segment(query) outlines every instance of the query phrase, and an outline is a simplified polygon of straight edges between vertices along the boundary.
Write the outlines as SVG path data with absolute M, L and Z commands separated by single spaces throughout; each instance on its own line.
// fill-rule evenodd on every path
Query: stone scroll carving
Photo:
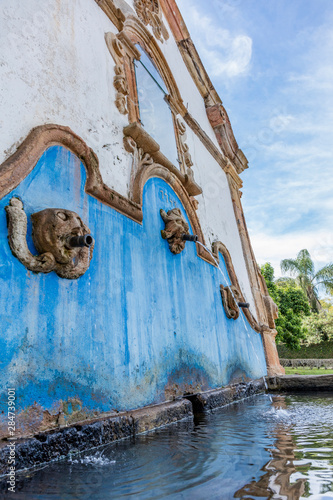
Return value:
M 165 224 L 165 229 L 161 231 L 162 238 L 167 240 L 169 244 L 170 251 L 175 254 L 179 254 L 184 250 L 186 241 L 183 240 L 183 234 L 189 235 L 189 226 L 186 222 L 179 208 L 175 208 L 166 212 L 162 209 L 160 210 L 160 214 Z
M 239 317 L 239 308 L 236 302 L 239 297 L 239 293 L 236 287 L 233 286 L 229 287 L 225 287 L 222 285 L 220 285 L 220 289 L 222 300 L 223 305 L 227 318 L 235 320 Z
M 165 26 L 163 22 L 160 8 L 158 0 L 134 0 L 134 6 L 137 14 L 139 18 L 146 26 L 149 25 L 151 26 L 155 37 L 162 42 L 168 39 L 169 35 Z
M 89 229 L 75 212 L 62 209 L 48 209 L 32 214 L 32 239 L 35 246 L 40 255 L 35 256 L 30 251 L 27 244 L 27 217 L 21 200 L 17 198 L 12 198 L 9 205 L 5 207 L 7 213 L 8 233 L 8 240 L 13 255 L 29 270 L 38 273 L 48 273 L 54 270 L 60 278 L 76 279 L 82 276 L 88 269 L 93 255 L 94 242 Z
M 105 34 L 105 41 L 109 50 L 109 51 L 115 62 L 115 74 L 113 82 L 116 90 L 116 98 L 115 103 L 119 112 L 122 114 L 128 114 L 127 104 L 128 86 L 127 82 L 124 68 L 124 64 L 125 50 L 122 43 L 115 34 L 109 32 Z
M 193 162 L 189 151 L 189 147 L 186 141 L 187 139 L 186 131 L 186 127 L 182 120 L 178 117 L 176 121 L 177 123 L 178 137 L 179 135 L 180 151 L 182 156 L 186 167 L 189 168 L 193 166 Z

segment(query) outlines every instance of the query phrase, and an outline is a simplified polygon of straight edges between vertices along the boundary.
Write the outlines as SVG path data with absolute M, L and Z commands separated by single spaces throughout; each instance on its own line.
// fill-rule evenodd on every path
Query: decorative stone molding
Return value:
M 145 26 L 137 17 L 129 15 L 126 19 L 122 33 L 134 44 L 138 43 L 153 61 L 165 84 L 169 94 L 166 98 L 175 114 L 179 113 L 183 116 L 187 111 L 182 99 L 177 83 L 162 51 L 158 43 Z
M 206 107 L 207 116 L 214 131 L 222 151 L 235 165 L 237 173 L 239 174 L 248 168 L 248 163 L 246 158 L 242 151 L 239 148 L 236 140 L 234 136 L 230 121 L 226 111 L 221 102 L 210 106 Z
M 162 15 L 159 4 L 159 0 L 134 0 L 134 7 L 139 18 L 146 26 L 149 25 L 151 26 L 155 37 L 163 43 L 163 41 L 168 39 L 169 35 L 165 26 L 162 19 Z
M 175 254 L 179 254 L 184 250 L 185 246 L 185 242 L 182 237 L 184 234 L 189 235 L 189 226 L 186 222 L 179 208 L 175 208 L 166 212 L 162 209 L 160 210 L 160 214 L 165 224 L 165 229 L 161 231 L 162 238 L 167 240 L 169 245 L 170 251 Z
M 56 144 L 63 146 L 73 152 L 83 163 L 86 169 L 87 175 L 85 187 L 86 192 L 123 214 L 139 223 L 142 222 L 142 210 L 140 206 L 126 198 L 104 184 L 100 172 L 98 158 L 92 149 L 88 147 L 86 143 L 68 127 L 52 124 L 48 124 L 33 128 L 27 137 L 18 148 L 16 152 L 0 165 L 0 199 L 17 187 L 23 179 L 29 175 L 46 149 Z
M 114 68 L 115 72 L 115 76 L 113 81 L 116 92 L 116 96 L 115 103 L 119 112 L 122 114 L 128 114 L 127 101 L 127 97 L 129 94 L 129 87 L 126 72 L 126 56 L 128 56 L 130 60 L 136 59 L 140 59 L 140 54 L 132 42 L 128 38 L 124 32 L 122 32 L 117 35 L 111 32 L 105 33 L 105 41 L 109 51 L 116 64 Z
M 193 171 L 188 167 L 185 175 L 166 158 L 160 150 L 160 146 L 147 132 L 138 122 L 134 122 L 124 128 L 125 142 L 124 142 L 126 150 L 133 153 L 133 162 L 131 178 L 133 182 L 131 182 L 130 193 L 131 194 L 133 190 L 133 183 L 135 180 L 135 173 L 143 166 L 142 159 L 147 158 L 147 154 L 153 162 L 163 166 L 179 179 L 184 186 L 190 196 L 195 196 L 201 194 L 202 190 L 199 185 L 195 182 Z M 128 138 L 133 139 L 130 143 Z M 134 142 L 137 146 L 135 151 Z
M 225 287 L 222 285 L 220 285 L 220 291 L 223 305 L 227 318 L 235 320 L 238 319 L 239 315 L 239 308 L 235 300 L 233 292 L 234 292 L 233 287 Z
M 115 6 L 113 0 L 95 0 L 95 1 L 98 5 L 104 12 L 111 21 L 117 28 L 119 31 L 122 30 L 125 19 L 125 16 L 121 9 Z
M 31 215 L 33 228 L 32 237 L 35 246 L 40 255 L 34 256 L 28 248 L 26 239 L 27 231 L 27 217 L 24 210 L 22 201 L 17 198 L 12 198 L 9 205 L 5 207 L 7 213 L 8 229 L 8 240 L 13 255 L 29 270 L 38 273 L 48 273 L 54 270 L 61 278 L 76 279 L 82 276 L 88 270 L 93 253 L 94 241 L 90 234 L 89 228 L 85 225 L 76 213 L 62 209 L 47 209 Z
M 215 241 L 212 245 L 212 252 L 215 259 L 219 264 L 219 253 L 221 253 L 225 262 L 228 274 L 231 280 L 233 293 L 237 301 L 245 303 L 246 301 L 242 293 L 229 251 L 223 243 L 219 241 Z M 261 327 L 251 312 L 249 308 L 243 308 L 243 313 L 251 327 L 257 332 L 260 333 L 262 329 Z
M 178 117 L 176 120 L 177 129 L 179 141 L 179 150 L 185 166 L 189 168 L 193 166 L 193 164 L 188 145 L 186 142 L 187 137 L 186 132 L 186 127 L 183 121 Z
M 110 32 L 105 34 L 105 40 L 110 53 L 116 63 L 115 68 L 114 86 L 116 90 L 116 98 L 115 103 L 119 112 L 122 114 L 128 114 L 127 103 L 128 87 L 124 67 L 124 63 L 125 51 L 123 45 L 116 35 Z

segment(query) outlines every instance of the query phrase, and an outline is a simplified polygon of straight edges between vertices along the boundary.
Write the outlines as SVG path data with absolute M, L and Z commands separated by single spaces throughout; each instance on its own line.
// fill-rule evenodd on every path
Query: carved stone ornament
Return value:
M 222 285 L 220 285 L 220 289 L 222 300 L 223 305 L 227 318 L 235 320 L 239 317 L 239 308 L 236 302 L 238 300 L 239 294 L 238 290 L 234 286 L 229 287 L 225 287 Z
M 189 166 L 183 174 L 179 168 L 175 167 L 164 155 L 160 150 L 160 146 L 147 132 L 139 123 L 132 123 L 124 128 L 124 146 L 127 151 L 133 154 L 133 160 L 131 176 L 131 186 L 133 186 L 133 182 L 137 174 L 140 170 L 142 166 L 152 165 L 154 163 L 161 165 L 167 169 L 179 179 L 190 196 L 195 196 L 201 194 L 202 190 L 199 185 L 195 182 L 193 170 Z M 133 193 L 133 187 L 131 187 L 129 192 Z
M 162 42 L 168 39 L 169 35 L 165 26 L 162 19 L 160 8 L 158 0 L 134 0 L 134 6 L 137 14 L 140 20 L 146 25 L 150 25 L 152 28 L 155 37 Z
M 114 86 L 116 90 L 116 98 L 115 103 L 119 112 L 122 114 L 128 114 L 127 103 L 128 87 L 124 67 L 124 62 L 125 50 L 121 42 L 114 33 L 109 32 L 105 34 L 105 40 L 110 53 L 116 63 L 115 68 Z
M 35 246 L 40 255 L 34 256 L 28 248 L 26 239 L 27 231 L 27 217 L 21 200 L 14 197 L 5 208 L 7 215 L 9 245 L 14 256 L 29 270 L 38 273 L 48 273 L 54 270 L 60 278 L 76 279 L 82 276 L 88 269 L 93 253 L 94 241 L 90 234 L 89 228 L 84 224 L 79 216 L 74 212 L 62 209 L 48 209 L 32 214 L 32 238 Z
M 182 120 L 178 117 L 177 120 L 177 127 L 180 146 L 180 152 L 185 164 L 184 166 L 188 168 L 192 167 L 193 164 L 191 156 L 189 151 L 189 147 L 187 143 L 186 142 L 187 137 L 186 132 L 186 127 Z
M 181 238 L 185 234 L 189 234 L 189 226 L 186 222 L 179 208 L 175 208 L 166 212 L 162 209 L 160 210 L 160 214 L 165 224 L 165 229 L 161 231 L 162 238 L 167 240 L 169 244 L 170 251 L 175 254 L 179 254 L 184 250 L 186 242 Z

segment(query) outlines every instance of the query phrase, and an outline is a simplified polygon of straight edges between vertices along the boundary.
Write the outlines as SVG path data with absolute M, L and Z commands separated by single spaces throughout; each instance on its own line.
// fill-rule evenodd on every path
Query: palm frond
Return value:
M 296 276 L 298 275 L 300 271 L 297 260 L 295 259 L 285 259 L 280 262 L 281 271 L 284 273 L 290 272 L 292 275 Z
M 296 280 L 294 278 L 288 277 L 281 277 L 277 279 L 274 281 L 278 284 L 288 286 L 286 285 L 296 286 L 297 284 Z
M 317 281 L 321 281 L 332 280 L 333 283 L 333 263 L 329 263 L 331 264 L 326 265 L 323 267 L 315 274 L 314 279 Z
M 296 259 L 297 265 L 297 266 L 302 273 L 303 274 L 309 277 L 313 277 L 314 273 L 314 264 L 311 258 L 310 254 L 307 249 L 302 249 L 298 254 Z

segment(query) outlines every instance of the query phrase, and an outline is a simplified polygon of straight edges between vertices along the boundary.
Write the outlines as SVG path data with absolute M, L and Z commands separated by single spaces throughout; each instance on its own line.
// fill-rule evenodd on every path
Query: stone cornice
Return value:
M 237 172 L 236 168 L 232 162 L 228 159 L 226 164 L 224 168 L 225 173 L 229 175 L 234 183 L 237 190 L 241 189 L 243 187 L 243 183 Z

